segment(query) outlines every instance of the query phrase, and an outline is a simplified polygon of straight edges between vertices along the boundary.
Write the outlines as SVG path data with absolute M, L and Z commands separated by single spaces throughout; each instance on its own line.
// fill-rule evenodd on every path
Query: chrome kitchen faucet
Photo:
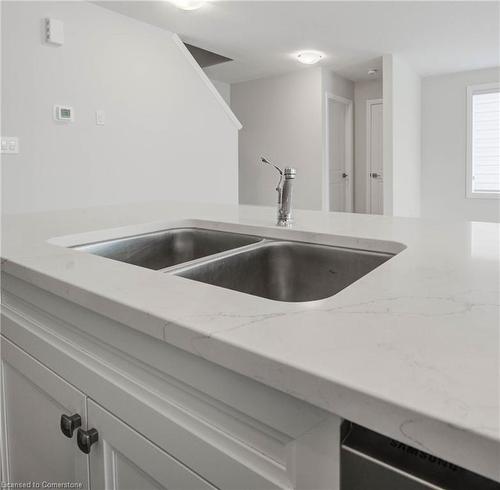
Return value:
M 288 167 L 284 169 L 284 170 L 270 162 L 265 158 L 261 156 L 261 162 L 269 165 L 275 168 L 280 173 L 280 178 L 276 188 L 278 195 L 278 218 L 277 225 L 286 227 L 291 226 L 292 222 L 291 206 L 293 182 L 296 176 L 296 169 Z

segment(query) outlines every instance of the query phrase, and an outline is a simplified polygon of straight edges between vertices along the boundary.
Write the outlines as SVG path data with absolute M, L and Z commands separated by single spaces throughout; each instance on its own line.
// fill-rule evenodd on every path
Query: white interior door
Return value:
M 352 124 L 351 101 L 346 100 L 344 101 L 328 98 L 328 145 L 329 167 L 329 207 L 330 211 L 346 212 L 352 212 L 352 176 L 351 178 L 352 138 L 350 124 Z
M 367 212 L 374 214 L 383 214 L 383 104 L 381 99 L 367 100 L 367 168 L 368 172 L 367 179 Z

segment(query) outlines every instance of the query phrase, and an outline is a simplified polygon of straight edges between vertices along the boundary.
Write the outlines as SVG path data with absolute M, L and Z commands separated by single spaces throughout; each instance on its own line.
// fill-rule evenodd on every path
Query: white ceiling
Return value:
M 353 80 L 365 78 L 367 69 L 380 61 L 374 61 L 387 52 L 402 56 L 423 76 L 496 66 L 500 65 L 500 2 L 460 1 L 402 1 L 396 2 L 362 1 L 238 1 L 212 1 L 199 10 L 189 11 L 180 10 L 164 0 L 156 1 L 101 1 L 96 4 L 177 33 L 184 41 L 234 59 L 235 61 L 207 69 L 212 78 L 231 83 L 287 72 L 303 68 L 291 55 L 302 49 L 315 49 L 323 51 L 327 57 L 320 63 Z

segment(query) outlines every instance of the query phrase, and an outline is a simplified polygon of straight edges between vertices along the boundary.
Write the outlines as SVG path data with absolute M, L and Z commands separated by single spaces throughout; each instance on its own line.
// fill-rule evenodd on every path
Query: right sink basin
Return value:
M 375 252 L 297 242 L 281 241 L 269 241 L 256 245 L 252 249 L 207 260 L 202 263 L 184 268 L 174 273 L 182 277 L 225 288 L 279 301 L 292 302 L 301 302 L 319 300 L 332 296 L 359 279 L 392 257 L 390 253 Z

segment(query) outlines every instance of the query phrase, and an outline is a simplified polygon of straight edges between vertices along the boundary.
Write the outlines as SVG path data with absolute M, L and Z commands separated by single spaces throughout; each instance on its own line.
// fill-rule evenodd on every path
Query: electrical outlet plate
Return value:
M 19 152 L 19 139 L 16 137 L 2 136 L 1 139 L 1 154 L 18 154 Z

